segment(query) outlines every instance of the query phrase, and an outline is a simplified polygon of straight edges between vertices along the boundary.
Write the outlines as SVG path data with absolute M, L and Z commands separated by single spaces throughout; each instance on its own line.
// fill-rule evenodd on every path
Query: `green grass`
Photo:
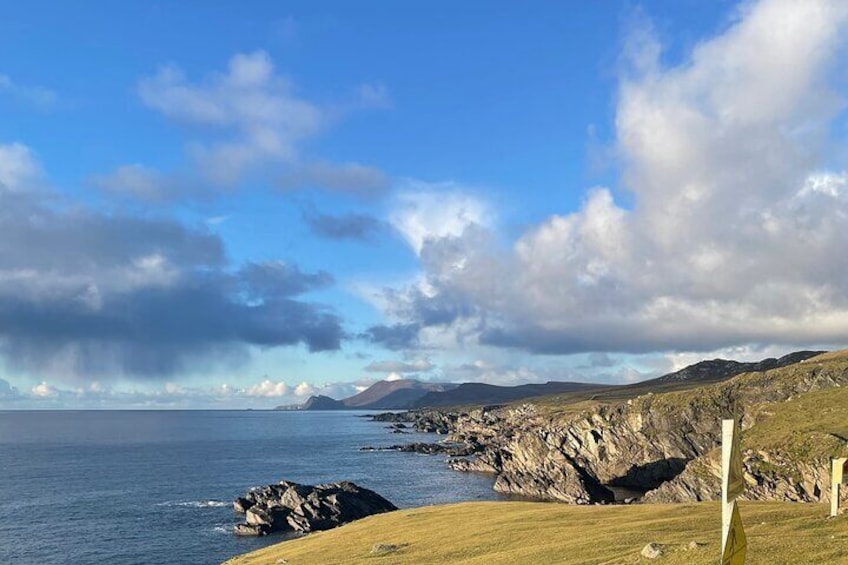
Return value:
M 841 456 L 848 454 L 848 387 L 844 387 L 807 393 L 785 402 L 767 405 L 762 408 L 756 423 L 745 435 L 745 445 L 758 449 L 773 451 L 781 451 L 801 460 L 813 460 L 817 458 Z
M 351 564 L 373 565 L 435 563 L 495 565 L 564 563 L 578 565 L 658 563 L 670 565 L 715 564 L 718 559 L 720 513 L 718 503 L 614 506 L 576 506 L 548 503 L 518 502 L 481 502 L 412 509 L 372 517 L 332 530 L 281 543 L 228 561 L 228 565 L 253 565 L 285 563 L 292 565 Z M 749 544 L 748 565 L 814 564 L 848 565 L 848 518 L 827 519 L 827 505 L 768 502 L 742 502 L 740 506 Z M 641 547 L 650 542 L 663 544 L 666 552 L 659 560 L 648 560 L 640 557 Z M 396 550 L 371 555 L 371 548 L 377 544 L 396 545 Z M 687 549 L 692 540 L 704 544 L 696 549 Z

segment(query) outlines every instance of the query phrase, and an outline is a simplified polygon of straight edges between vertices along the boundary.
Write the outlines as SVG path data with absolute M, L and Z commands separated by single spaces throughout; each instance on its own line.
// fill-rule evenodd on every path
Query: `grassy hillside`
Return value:
M 763 406 L 757 416 L 756 423 L 745 435 L 745 446 L 750 448 L 786 452 L 801 460 L 811 460 L 821 456 L 828 457 L 843 456 L 848 454 L 848 387 L 837 388 L 806 393 L 788 401 Z
M 281 543 L 228 561 L 228 565 L 252 565 L 286 563 L 291 565 L 444 563 L 492 565 L 497 564 L 564 563 L 579 565 L 656 563 L 686 565 L 712 564 L 717 563 L 720 515 L 717 503 L 666 505 L 592 506 L 587 507 L 531 502 L 480 502 L 407 510 L 371 517 L 340 528 Z M 848 564 L 848 518 L 828 520 L 826 505 L 746 502 L 740 506 L 749 544 L 748 565 L 815 564 Z M 661 559 L 650 561 L 639 556 L 642 547 L 649 542 L 664 544 L 666 553 Z M 395 545 L 398 549 L 371 554 L 375 544 Z M 694 549 L 687 548 L 692 541 L 705 544 Z

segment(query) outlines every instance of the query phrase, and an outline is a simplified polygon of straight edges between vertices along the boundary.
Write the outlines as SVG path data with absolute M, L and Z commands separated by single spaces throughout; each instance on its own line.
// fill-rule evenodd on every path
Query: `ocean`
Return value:
M 232 510 L 231 499 L 247 492 L 250 487 L 285 479 L 309 484 L 349 480 L 378 492 L 401 508 L 469 500 L 496 500 L 491 480 L 485 476 L 457 473 L 445 468 L 444 457 L 392 452 L 359 452 L 358 447 L 435 440 L 427 434 L 390 435 L 382 423 L 371 422 L 354 412 L 187 411 L 0 411 L 0 564 L 20 565 L 85 564 L 211 564 L 283 540 L 278 536 L 236 538 L 231 531 L 238 518 Z

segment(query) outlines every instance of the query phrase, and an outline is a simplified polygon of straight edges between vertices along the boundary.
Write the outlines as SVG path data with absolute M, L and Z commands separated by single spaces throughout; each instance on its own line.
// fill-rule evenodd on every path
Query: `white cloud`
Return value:
M 427 372 L 433 370 L 436 366 L 428 359 L 415 359 L 417 360 L 405 361 L 386 360 L 384 361 L 374 361 L 365 367 L 365 371 L 369 372 L 396 373 L 408 373 Z
M 304 397 L 313 395 L 317 393 L 318 389 L 313 385 L 306 382 L 302 382 L 294 387 L 294 395 L 298 397 Z
M 798 194 L 798 200 L 802 202 L 805 198 L 809 198 L 813 197 L 817 194 L 835 199 L 844 199 L 848 198 L 848 173 L 844 172 L 838 173 L 824 171 L 820 172 L 811 173 L 806 179 L 803 187 Z
M 268 397 L 274 398 L 286 396 L 289 392 L 289 387 L 284 381 L 275 382 L 266 378 L 261 382 L 247 389 L 245 393 L 249 396 Z
M 44 109 L 51 108 L 56 104 L 58 97 L 52 90 L 39 86 L 22 84 L 13 80 L 8 75 L 0 74 L 0 95 L 7 94 L 25 103 Z
M 233 184 L 250 168 L 269 162 L 292 162 L 298 158 L 298 144 L 320 132 L 327 124 L 329 118 L 325 110 L 295 95 L 290 81 L 275 71 L 272 60 L 265 51 L 257 51 L 249 54 L 237 54 L 230 59 L 226 72 L 210 74 L 200 82 L 191 82 L 181 69 L 173 65 L 161 68 L 158 73 L 139 82 L 138 93 L 144 103 L 170 119 L 190 125 L 216 129 L 221 133 L 221 139 L 211 143 L 195 141 L 190 148 L 199 168 L 209 179 L 222 184 Z
M 52 398 L 58 396 L 59 393 L 57 389 L 45 382 L 42 382 L 35 386 L 31 390 L 31 394 L 36 397 L 43 398 Z
M 318 104 L 298 95 L 292 81 L 277 70 L 269 54 L 261 50 L 250 53 L 239 53 L 232 56 L 223 72 L 212 72 L 199 79 L 191 78 L 175 64 L 164 65 L 154 74 L 138 81 L 137 92 L 142 102 L 168 119 L 189 127 L 186 149 L 191 165 L 185 171 L 164 173 L 139 164 L 122 165 L 110 173 L 92 177 L 93 184 L 105 190 L 147 201 L 159 202 L 185 198 L 195 198 L 233 188 L 246 179 L 257 178 L 269 179 L 284 190 L 318 188 L 360 196 L 374 196 L 386 188 L 389 181 L 379 169 L 359 163 L 333 163 L 303 155 L 303 145 L 351 112 L 369 108 L 385 108 L 392 105 L 387 89 L 380 83 L 364 83 L 357 88 L 352 101 L 332 104 Z
M 362 391 L 375 381 L 370 379 L 361 381 L 315 384 L 303 382 L 293 387 L 282 380 L 276 381 L 266 377 L 252 385 L 236 386 L 227 383 L 201 386 L 189 386 L 173 382 L 136 389 L 137 383 L 124 382 L 107 385 L 96 381 L 74 387 L 62 387 L 43 381 L 22 392 L 5 380 L 0 379 L 0 409 L 6 406 L 13 406 L 17 408 L 269 408 L 281 405 L 300 404 L 313 394 L 319 394 L 341 399 Z
M 469 227 L 490 226 L 493 221 L 493 214 L 487 204 L 481 199 L 473 195 L 465 188 L 452 182 L 440 183 L 429 183 L 413 180 L 407 180 L 401 185 L 394 211 L 391 215 L 390 222 L 401 234 L 416 253 L 420 254 L 426 242 L 445 238 L 462 236 Z
M 34 186 L 42 174 L 41 168 L 31 151 L 27 146 L 20 143 L 0 144 L 0 189 L 4 188 L 13 191 L 19 191 Z
M 606 187 L 591 189 L 579 211 L 551 217 L 523 234 L 507 252 L 493 245 L 494 235 L 469 226 L 486 226 L 484 206 L 469 202 L 461 191 L 435 198 L 412 193 L 400 202 L 392 221 L 422 259 L 425 281 L 390 293 L 387 312 L 400 332 L 419 325 L 422 348 L 436 345 L 427 338 L 452 333 L 454 343 L 469 341 L 550 353 L 601 351 L 711 350 L 739 344 L 841 344 L 848 332 L 848 201 L 845 197 L 844 163 L 834 167 L 830 137 L 833 124 L 844 115 L 845 92 L 836 90 L 836 67 L 848 36 L 848 3 L 834 1 L 766 0 L 745 5 L 735 22 L 717 36 L 697 44 L 679 66 L 663 67 L 658 43 L 644 27 L 639 41 L 629 43 L 631 67 L 622 75 L 615 117 L 616 137 L 623 187 L 633 195 L 633 206 L 623 207 Z

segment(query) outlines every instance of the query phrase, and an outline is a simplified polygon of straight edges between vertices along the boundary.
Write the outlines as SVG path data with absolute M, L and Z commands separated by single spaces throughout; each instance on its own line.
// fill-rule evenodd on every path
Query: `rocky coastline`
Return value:
M 649 393 L 618 402 L 594 405 L 571 413 L 551 414 L 532 405 L 486 407 L 464 412 L 427 410 L 373 415 L 374 421 L 402 423 L 416 430 L 441 434 L 446 439 L 434 444 L 419 443 L 395 446 L 386 449 L 448 456 L 448 465 L 456 471 L 489 473 L 495 477 L 494 490 L 506 494 L 578 504 L 608 504 L 616 501 L 616 491 L 644 493 L 643 502 L 685 502 L 717 499 L 720 491 L 718 457 L 721 418 L 740 417 L 744 432 L 769 413 L 766 408 L 810 392 L 848 386 L 848 361 L 834 362 L 810 362 L 758 373 L 752 373 L 692 390 L 659 394 Z M 748 499 L 817 502 L 825 500 L 828 482 L 828 458 L 822 454 L 804 461 L 779 447 L 767 449 L 744 449 Z M 843 452 L 848 445 L 844 438 L 829 437 L 816 440 L 827 449 Z

